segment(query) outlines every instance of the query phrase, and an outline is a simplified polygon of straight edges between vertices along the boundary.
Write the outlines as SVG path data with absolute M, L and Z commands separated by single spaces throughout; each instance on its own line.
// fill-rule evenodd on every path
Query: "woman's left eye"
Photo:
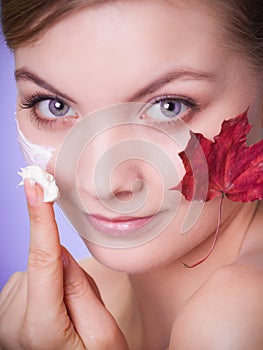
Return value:
M 166 122 L 170 120 L 175 120 L 185 115 L 190 110 L 194 108 L 194 103 L 189 101 L 189 100 L 172 97 L 164 97 L 166 98 L 161 98 L 154 101 L 151 106 L 146 109 L 143 113 L 140 119 L 153 119 L 159 122 Z
M 73 108 L 72 108 L 64 102 L 58 99 L 49 99 L 38 102 L 37 108 L 41 115 L 47 118 L 59 118 L 71 116 L 75 116 L 77 114 L 76 113 Z

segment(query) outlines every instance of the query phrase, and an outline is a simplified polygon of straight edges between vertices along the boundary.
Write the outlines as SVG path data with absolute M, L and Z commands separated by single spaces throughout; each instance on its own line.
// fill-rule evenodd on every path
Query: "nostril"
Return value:
M 114 194 L 115 198 L 119 199 L 117 200 L 126 201 L 130 201 L 133 197 L 133 193 L 129 191 L 121 191 L 123 192 L 119 192 Z
M 136 179 L 130 186 L 131 190 L 126 190 L 119 188 L 119 190 L 114 192 L 114 197 L 122 201 L 130 201 L 136 193 L 140 192 L 142 189 L 144 185 L 144 181 L 140 179 Z

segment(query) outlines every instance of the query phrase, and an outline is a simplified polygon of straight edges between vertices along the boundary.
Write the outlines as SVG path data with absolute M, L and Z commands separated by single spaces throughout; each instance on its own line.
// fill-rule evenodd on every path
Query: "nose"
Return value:
M 109 131 L 98 137 L 85 149 L 79 162 L 78 171 L 78 184 L 80 188 L 94 198 L 105 200 L 110 200 L 116 198 L 121 201 L 127 201 L 131 200 L 133 196 L 144 189 L 145 185 L 145 181 L 143 169 L 144 165 L 142 160 L 136 158 L 136 143 L 127 138 L 121 133 L 116 134 L 116 132 Z
M 84 185 L 86 189 L 92 195 L 101 199 L 110 200 L 114 197 L 122 201 L 127 201 L 131 200 L 133 196 L 139 192 L 144 188 L 145 184 L 143 177 L 142 166 L 138 160 L 131 159 L 125 160 L 119 164 L 116 164 L 116 160 L 113 155 L 112 159 L 110 156 L 106 161 L 101 161 L 101 164 L 97 165 L 94 170 L 94 175 L 89 184 Z
M 111 189 L 110 190 L 111 194 L 118 199 L 124 201 L 131 200 L 133 195 L 141 191 L 145 185 L 142 172 L 140 166 L 137 161 L 132 160 L 128 160 L 117 166 L 113 171 L 111 179 L 110 184 Z M 102 195 L 104 189 L 102 186 L 101 191 Z M 107 189 L 105 187 L 105 194 L 107 193 Z

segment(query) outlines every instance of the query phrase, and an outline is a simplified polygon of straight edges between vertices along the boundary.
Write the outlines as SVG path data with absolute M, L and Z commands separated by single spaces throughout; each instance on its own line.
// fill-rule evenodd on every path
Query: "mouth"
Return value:
M 129 236 L 129 235 L 133 234 L 148 224 L 153 221 L 157 214 L 149 216 L 143 217 L 132 217 L 126 216 L 114 218 L 107 218 L 99 215 L 85 214 L 88 221 L 95 229 L 105 234 L 117 237 Z

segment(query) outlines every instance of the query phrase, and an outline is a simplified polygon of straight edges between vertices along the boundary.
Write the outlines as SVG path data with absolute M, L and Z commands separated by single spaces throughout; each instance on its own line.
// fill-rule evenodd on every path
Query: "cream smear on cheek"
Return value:
M 56 184 L 54 177 L 46 172 L 47 166 L 53 155 L 55 148 L 48 146 L 44 146 L 35 144 L 25 137 L 20 128 L 17 119 L 16 121 L 17 125 L 18 137 L 18 141 L 21 147 L 22 152 L 26 161 L 29 166 L 25 168 L 21 168 L 21 171 L 17 173 L 22 177 L 22 181 L 17 185 L 19 186 L 24 185 L 24 179 L 30 179 L 34 182 L 38 183 L 42 187 L 44 191 L 44 202 L 52 202 L 56 201 L 59 195 L 59 190 Z
M 48 164 L 52 157 L 55 150 L 53 147 L 44 145 L 38 145 L 33 143 L 23 135 L 22 131 L 20 130 L 18 122 L 16 121 L 17 125 L 18 135 L 18 141 L 20 145 L 25 159 L 28 165 L 38 165 L 41 169 L 46 170 Z

